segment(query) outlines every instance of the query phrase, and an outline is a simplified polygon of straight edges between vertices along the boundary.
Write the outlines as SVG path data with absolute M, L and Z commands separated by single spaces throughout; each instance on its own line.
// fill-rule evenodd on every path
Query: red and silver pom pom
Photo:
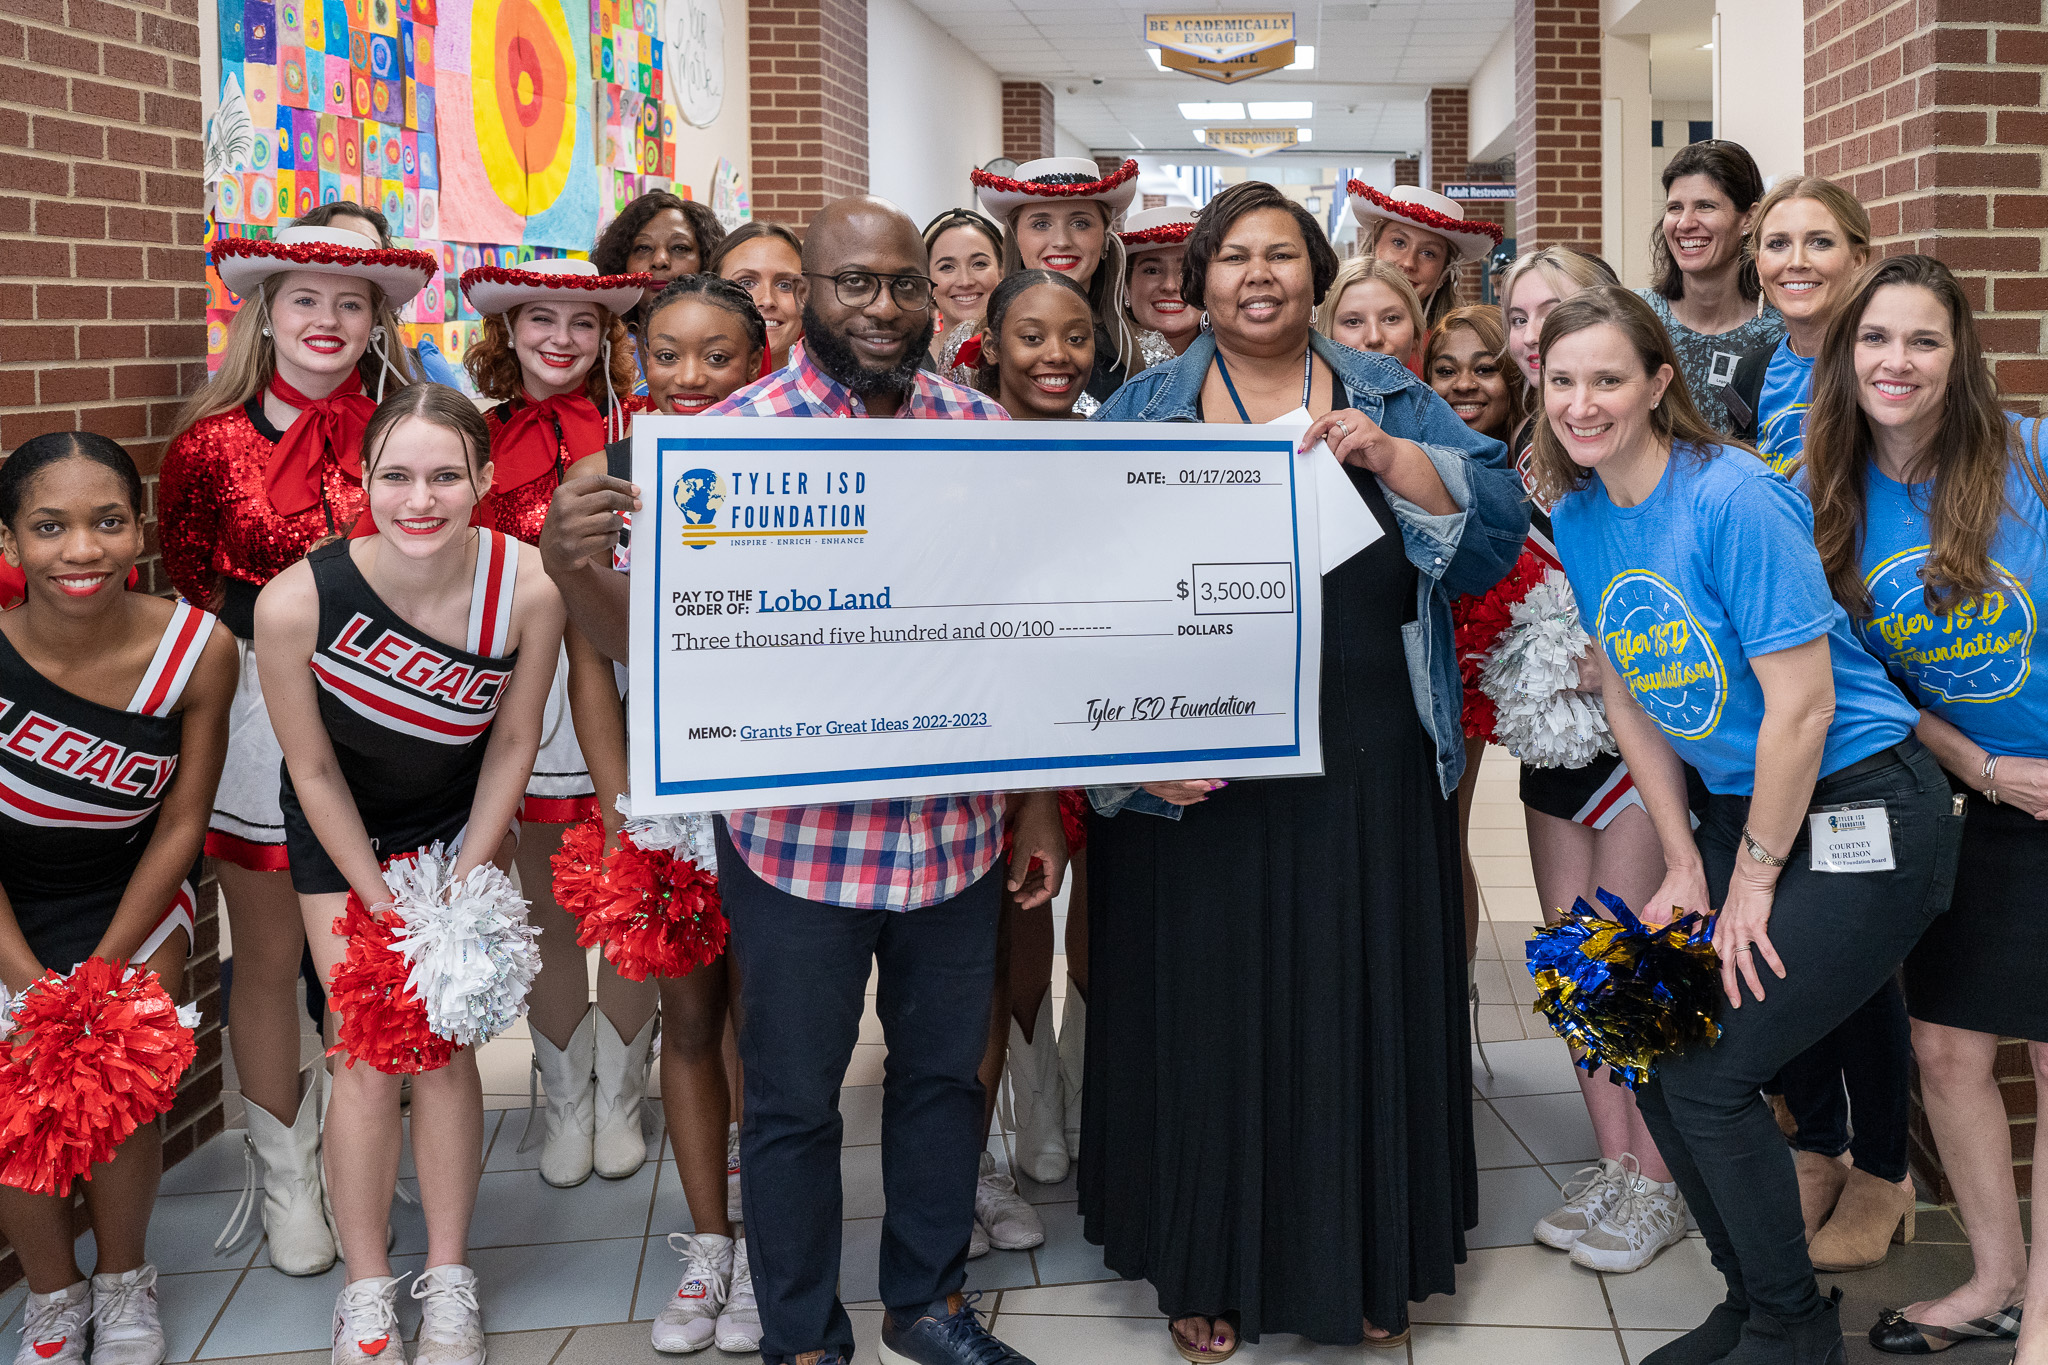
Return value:
M 343 915 L 335 921 L 334 930 L 348 941 L 344 961 L 335 967 L 328 990 L 329 1007 L 339 1015 L 338 1042 L 328 1055 L 345 1055 L 349 1067 L 359 1060 L 388 1075 L 415 1075 L 436 1070 L 450 1062 L 456 1045 L 432 1030 L 423 1004 L 407 983 L 411 966 L 395 947 L 394 935 L 402 926 L 394 910 L 370 912 L 352 890 Z
M 1480 687 L 1496 704 L 1495 738 L 1518 758 L 1534 767 L 1579 768 L 1617 750 L 1599 695 L 1579 691 L 1579 662 L 1591 641 L 1580 623 L 1572 591 L 1564 575 L 1554 570 L 1511 607 L 1512 626 L 1493 647 L 1481 671 Z
M 708 821 L 700 816 L 633 817 L 623 797 L 618 808 L 626 817 L 614 849 L 603 854 L 603 825 L 594 817 L 571 830 L 554 860 L 556 900 L 579 920 L 578 945 L 598 947 L 626 980 L 684 976 L 722 955 L 728 933 L 714 873 Z
M 64 1194 L 79 1176 L 90 1178 L 93 1165 L 109 1160 L 135 1130 L 171 1109 L 179 1080 L 196 1055 L 192 1028 L 152 971 L 90 957 L 67 976 L 45 975 L 11 1001 L 12 1026 L 0 1062 L 0 1183 L 38 1194 Z

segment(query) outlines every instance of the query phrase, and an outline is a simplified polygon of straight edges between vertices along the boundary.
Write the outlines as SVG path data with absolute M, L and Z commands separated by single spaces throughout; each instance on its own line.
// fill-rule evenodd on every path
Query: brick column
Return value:
M 1055 96 L 1048 87 L 1038 82 L 1004 82 L 1001 87 L 1003 155 L 1020 163 L 1055 155 Z
M 1597 254 L 1602 248 L 1601 54 L 1602 36 L 1599 0 L 1516 0 L 1514 19 L 1516 75 L 1516 164 L 1518 192 L 1514 230 L 1521 251 L 1544 245 L 1566 245 Z
M 1408 158 L 1397 158 L 1393 164 L 1393 182 L 1395 186 L 1410 185 L 1419 185 L 1421 179 L 1420 160 Z
M 8 80 L 0 98 L 0 277 L 0 451 L 47 431 L 88 429 L 122 441 L 145 475 L 146 582 L 153 591 L 169 590 L 156 556 L 155 478 L 165 438 L 182 398 L 205 382 L 201 113 L 196 0 L 7 0 L 0 39 Z M 199 889 L 200 912 L 185 994 L 203 1008 L 198 1057 L 184 1078 L 177 1106 L 165 1120 L 165 1163 L 177 1162 L 222 1128 L 216 900 L 210 874 Z M 0 1286 L 20 1279 L 19 1264 L 10 1251 L 0 1258 Z
M 2042 0 L 1808 0 L 1806 7 L 1806 169 L 1842 182 L 1870 208 L 1876 240 L 1888 252 L 1916 251 L 1940 258 L 1957 273 L 1977 311 L 1980 333 L 2011 407 L 2037 412 L 2048 395 L 2048 360 L 2042 359 L 2042 310 L 2048 307 L 2041 239 L 2048 217 L 2043 171 L 2048 119 L 2042 110 L 2048 43 Z
M 1432 88 L 1427 99 L 1426 139 L 1422 159 L 1423 185 L 1440 193 L 1452 182 L 1494 180 L 1497 176 L 1497 166 L 1474 166 L 1468 159 L 1469 137 L 1469 89 L 1462 87 Z M 1466 219 L 1493 223 L 1512 233 L 1512 204 L 1504 201 L 1462 203 Z M 1458 299 L 1461 304 L 1476 303 L 1481 297 L 1484 261 L 1462 269 L 1458 281 Z
M 749 0 L 750 100 L 753 208 L 757 216 L 802 229 L 826 203 L 869 189 L 866 0 Z

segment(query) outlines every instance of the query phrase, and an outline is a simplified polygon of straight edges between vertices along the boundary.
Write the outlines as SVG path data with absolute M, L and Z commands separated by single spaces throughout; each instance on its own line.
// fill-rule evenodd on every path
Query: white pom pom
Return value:
M 633 817 L 628 796 L 621 793 L 616 799 L 616 809 L 623 819 L 620 833 L 631 836 L 634 845 L 643 850 L 665 852 L 685 858 L 702 870 L 715 871 L 715 836 L 710 816 L 696 813 L 663 816 Z
M 28 993 L 26 990 L 18 994 L 8 991 L 4 985 L 0 985 L 0 1040 L 4 1040 L 14 1032 L 16 1027 L 16 1016 Z
M 463 1046 L 477 1046 L 504 1030 L 525 1013 L 525 998 L 540 967 L 536 929 L 526 922 L 527 905 L 505 873 L 489 862 L 470 871 L 459 883 L 450 880 L 454 859 L 438 842 L 412 859 L 393 862 L 386 872 L 402 927 L 394 936 L 394 947 L 412 964 L 407 985 L 422 1002 L 432 1031 Z
M 1580 624 L 1570 585 L 1561 573 L 1553 570 L 1511 609 L 1511 624 L 1492 648 L 1482 669 L 1480 687 L 1497 705 L 1496 739 L 1523 761 L 1535 767 L 1582 767 L 1601 755 L 1616 752 L 1600 696 L 1578 691 L 1578 662 L 1591 640 Z
M 196 1002 L 178 1006 L 176 1010 L 176 1015 L 179 1023 L 187 1029 L 196 1031 L 199 1027 L 201 1022 L 201 1011 Z

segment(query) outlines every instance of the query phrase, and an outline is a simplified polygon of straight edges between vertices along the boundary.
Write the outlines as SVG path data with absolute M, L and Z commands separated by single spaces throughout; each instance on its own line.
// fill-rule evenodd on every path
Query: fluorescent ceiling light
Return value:
M 1248 104 L 1249 116 L 1254 119 L 1265 119 L 1288 120 L 1311 118 L 1315 109 L 1312 101 L 1275 101 L 1271 102 L 1252 102 Z
M 1313 130 L 1308 127 L 1300 127 L 1297 131 L 1299 143 L 1308 143 L 1313 141 Z
M 1165 72 L 1161 55 L 1161 49 L 1155 46 L 1147 46 L 1146 51 L 1156 71 Z
M 1714 43 L 1711 41 L 1700 45 L 1694 50 L 1703 51 L 1710 51 L 1714 50 Z
M 1196 128 L 1191 130 L 1192 135 L 1197 142 L 1206 142 L 1206 131 L 1201 128 Z
M 1237 102 L 1181 102 L 1178 107 L 1182 117 L 1191 120 L 1218 119 L 1223 120 L 1240 120 L 1246 117 L 1244 104 Z

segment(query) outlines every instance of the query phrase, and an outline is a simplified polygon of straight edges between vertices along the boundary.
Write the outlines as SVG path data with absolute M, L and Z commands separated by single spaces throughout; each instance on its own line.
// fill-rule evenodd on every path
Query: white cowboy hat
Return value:
M 649 273 L 602 276 L 590 261 L 570 258 L 553 258 L 529 262 L 519 267 L 478 266 L 464 272 L 459 279 L 463 293 L 477 312 L 488 315 L 504 314 L 523 305 L 542 301 L 595 303 L 617 316 L 629 312 L 640 303 L 645 290 L 658 282 Z
M 1478 220 L 1466 221 L 1461 204 L 1436 192 L 1412 186 L 1399 186 L 1386 194 L 1353 178 L 1348 184 L 1349 206 L 1363 236 L 1368 234 L 1375 219 L 1399 222 L 1439 235 L 1457 247 L 1461 259 L 1483 259 L 1503 240 L 1504 232 L 1499 226 Z
M 1146 252 L 1184 245 L 1196 222 L 1196 210 L 1186 207 L 1163 207 L 1143 210 L 1128 217 L 1118 234 L 1129 258 Z
M 1112 221 L 1126 209 L 1136 194 L 1137 162 L 1127 159 L 1119 170 L 1105 177 L 1093 159 L 1072 157 L 1048 157 L 1027 162 L 1017 167 L 1014 177 L 999 176 L 978 168 L 969 175 L 984 211 L 1003 224 L 1017 208 L 1027 204 L 1083 201 L 1100 203 Z
M 341 275 L 365 280 L 377 286 L 394 310 L 417 295 L 441 268 L 436 254 L 419 250 L 377 247 L 360 232 L 324 227 L 299 226 L 282 229 L 274 239 L 220 238 L 211 245 L 209 256 L 223 283 L 236 295 L 247 299 L 273 274 L 296 271 Z

